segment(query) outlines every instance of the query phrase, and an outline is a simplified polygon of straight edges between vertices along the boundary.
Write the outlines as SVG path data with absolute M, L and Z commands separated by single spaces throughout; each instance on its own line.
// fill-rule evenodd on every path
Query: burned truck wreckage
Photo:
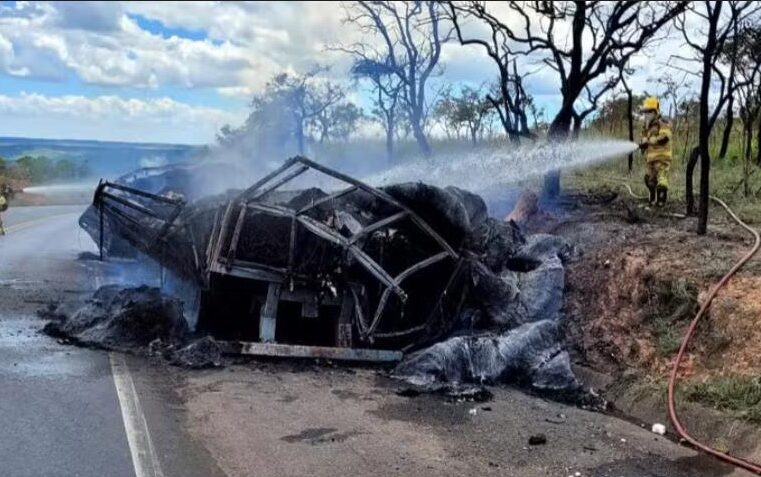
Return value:
M 547 235 L 524 236 L 515 224 L 489 217 L 482 197 L 454 187 L 441 188 L 421 183 L 402 183 L 377 188 L 303 157 L 294 157 L 244 190 L 230 191 L 213 196 L 195 197 L 184 181 L 171 181 L 172 169 L 158 181 L 100 181 L 92 203 L 79 222 L 107 257 L 130 248 L 162 265 L 176 277 L 195 286 L 200 297 L 196 332 L 216 338 L 230 352 L 276 356 L 297 356 L 356 360 L 399 361 L 392 375 L 416 385 L 429 386 L 444 383 L 522 382 L 539 389 L 572 390 L 578 387 L 559 333 L 564 281 L 563 261 L 570 257 L 571 247 L 558 237 Z M 304 181 L 309 174 L 322 178 L 315 182 Z M 331 187 L 313 187 L 329 180 Z

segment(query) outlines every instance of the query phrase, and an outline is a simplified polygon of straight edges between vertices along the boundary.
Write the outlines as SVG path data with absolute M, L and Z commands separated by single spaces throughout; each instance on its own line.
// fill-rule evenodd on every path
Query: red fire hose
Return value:
M 694 447 L 725 462 L 761 476 L 761 465 L 729 454 L 710 447 L 690 436 L 679 419 L 676 408 L 675 399 L 675 390 L 681 361 L 689 343 L 697 327 L 698 322 L 702 318 L 720 289 L 728 282 L 730 278 L 756 254 L 761 246 L 761 237 L 757 231 L 746 224 L 728 207 L 726 203 L 714 196 L 710 196 L 711 200 L 722 206 L 731 217 L 741 226 L 754 236 L 754 245 L 721 279 L 711 291 L 691 323 L 684 337 L 674 362 L 668 385 L 668 411 L 670 419 L 678 435 L 685 441 Z M 620 179 L 607 178 L 617 181 L 626 188 L 631 196 L 640 199 L 645 198 L 634 193 L 630 186 Z
M 675 402 L 675 388 L 679 370 L 679 366 L 690 340 L 695 332 L 698 323 L 710 306 L 718 292 L 738 270 L 754 256 L 761 246 L 761 238 L 758 232 L 745 223 L 721 200 L 711 195 L 712 200 L 722 206 L 735 221 L 753 235 L 755 239 L 755 243 L 748 253 L 740 259 L 716 285 L 703 303 L 690 325 L 684 337 L 675 360 L 669 381 L 668 390 L 668 410 L 670 419 L 678 435 L 694 447 L 723 461 L 761 476 L 761 465 L 752 462 L 715 449 L 703 444 L 688 434 L 678 417 Z

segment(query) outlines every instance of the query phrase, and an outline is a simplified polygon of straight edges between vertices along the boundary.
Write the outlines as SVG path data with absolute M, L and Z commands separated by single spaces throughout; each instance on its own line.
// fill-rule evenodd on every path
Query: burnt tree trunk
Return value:
M 752 151 L 753 129 L 753 124 L 749 122 L 747 126 L 747 130 L 745 136 L 746 142 L 744 146 L 745 155 L 744 159 L 750 162 L 752 155 Z
M 628 135 L 629 141 L 634 142 L 634 132 L 633 109 L 633 98 L 632 91 L 626 86 L 627 100 L 627 109 L 628 131 Z M 628 156 L 628 171 L 632 173 L 633 169 L 634 153 L 630 153 Z
M 761 166 L 761 120 L 759 120 L 758 123 L 756 141 L 757 139 L 756 164 L 760 166 Z
M 742 157 L 743 165 L 743 184 L 744 186 L 743 191 L 744 197 L 748 197 L 750 194 L 750 186 L 749 179 L 751 170 L 752 148 L 752 139 L 753 123 L 750 121 L 746 121 L 744 125 Z
M 429 142 L 422 125 L 422 112 L 416 110 L 410 119 L 413 135 L 417 143 L 420 150 L 424 157 L 430 157 L 432 154 L 432 150 Z
M 691 152 L 688 161 L 686 165 L 685 182 L 686 215 L 695 215 L 695 202 L 693 180 L 695 168 L 697 164 L 700 152 L 698 147 L 694 147 Z
M 549 128 L 548 135 L 549 142 L 562 142 L 568 140 L 570 130 L 573 118 L 573 109 L 572 105 L 564 105 L 553 120 Z M 560 169 L 555 169 L 544 175 L 544 182 L 543 195 L 547 198 L 554 199 L 560 194 Z
M 559 142 L 568 140 L 573 118 L 575 113 L 574 106 L 575 101 L 583 89 L 584 85 L 581 72 L 583 55 L 582 39 L 586 20 L 587 6 L 585 2 L 574 2 L 576 7 L 573 16 L 571 32 L 573 46 L 570 55 L 570 72 L 567 78 L 561 86 L 563 100 L 561 108 L 551 123 L 548 133 L 549 140 L 553 142 Z M 560 192 L 560 170 L 556 169 L 545 175 L 544 182 L 544 196 L 550 198 L 556 198 Z
M 296 120 L 295 131 L 298 151 L 299 155 L 304 156 L 305 154 L 305 142 L 304 127 L 303 120 Z
M 717 46 L 717 26 L 721 16 L 722 2 L 717 2 L 709 18 L 709 26 L 705 48 L 703 52 L 703 68 L 701 81 L 700 104 L 699 108 L 700 122 L 699 131 L 700 175 L 697 234 L 702 235 L 707 232 L 710 185 L 710 160 L 709 145 L 711 129 L 709 114 L 709 103 L 713 61 Z
M 732 94 L 728 100 L 726 117 L 724 130 L 723 132 L 721 146 L 719 154 L 719 158 L 721 159 L 725 158 L 727 153 L 734 118 L 733 113 L 733 100 L 734 98 Z
M 385 143 L 387 162 L 390 166 L 394 161 L 394 135 L 396 126 L 395 123 L 395 119 L 393 115 L 389 115 L 387 122 L 386 135 L 386 139 Z

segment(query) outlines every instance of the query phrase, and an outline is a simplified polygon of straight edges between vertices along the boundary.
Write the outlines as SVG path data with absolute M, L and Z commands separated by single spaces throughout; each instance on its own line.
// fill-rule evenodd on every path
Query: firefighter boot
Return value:
M 667 199 L 667 195 L 668 189 L 665 187 L 660 186 L 658 187 L 657 188 L 657 200 L 656 205 L 659 207 L 663 207 L 665 204 Z
M 645 183 L 649 191 L 649 204 L 653 206 L 656 202 L 657 195 L 656 194 L 656 188 L 654 184 L 652 182 L 649 176 L 645 175 Z

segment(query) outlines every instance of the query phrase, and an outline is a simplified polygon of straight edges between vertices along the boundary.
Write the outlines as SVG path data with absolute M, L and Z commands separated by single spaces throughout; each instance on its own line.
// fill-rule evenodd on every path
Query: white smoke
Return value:
M 164 156 L 152 155 L 154 156 L 148 156 L 141 158 L 139 163 L 141 168 L 146 168 L 161 167 L 167 165 L 169 160 Z

